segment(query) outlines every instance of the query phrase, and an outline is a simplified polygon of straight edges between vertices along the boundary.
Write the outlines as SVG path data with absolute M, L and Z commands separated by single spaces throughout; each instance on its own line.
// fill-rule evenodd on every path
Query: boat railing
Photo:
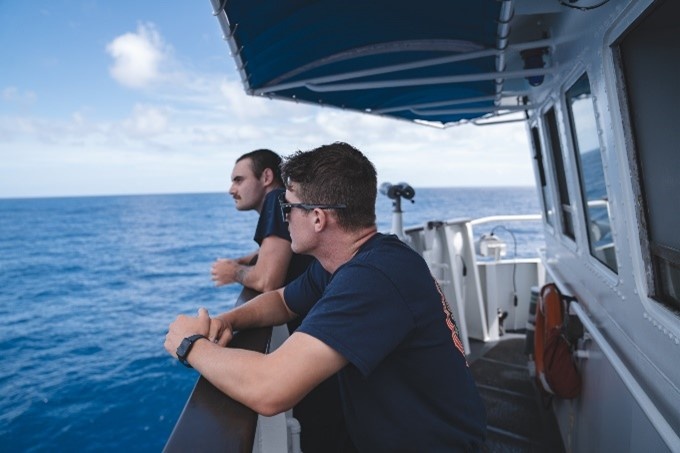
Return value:
M 163 450 L 168 453 L 175 452 L 197 451 L 208 452 L 214 451 L 245 452 L 252 453 L 258 417 L 257 413 L 226 395 L 201 376 L 198 380 Z M 267 351 L 271 338 L 272 328 L 268 327 L 236 332 L 228 347 L 232 347 L 262 352 Z M 256 291 L 244 287 L 235 305 L 243 304 L 257 295 Z
M 474 226 L 491 223 L 506 222 L 515 222 L 538 221 L 543 217 L 539 214 L 527 214 L 525 215 L 503 215 L 489 216 L 471 220 L 470 224 Z
M 473 229 L 481 225 L 496 224 L 491 230 L 510 222 L 531 222 L 540 220 L 541 216 L 537 214 L 525 215 L 498 215 L 471 220 L 464 218 L 445 221 L 431 221 L 422 226 L 409 228 L 405 232 L 409 244 L 422 255 L 440 286 L 458 325 L 466 352 L 470 351 L 468 338 L 485 342 L 497 340 L 503 331 L 501 315 L 508 313 L 514 326 L 526 324 L 524 320 L 528 316 L 531 287 L 541 284 L 543 280 L 543 270 L 537 253 L 536 258 L 521 260 L 514 256 L 512 260 L 500 260 L 501 253 L 495 255 L 496 260 L 478 263 L 478 254 Z
M 473 219 L 463 218 L 453 219 L 445 221 L 438 221 L 428 222 L 424 225 L 410 227 L 405 229 L 405 232 L 411 241 L 415 241 L 414 248 L 419 251 L 419 247 L 423 249 L 424 245 L 419 243 L 418 235 L 426 230 L 442 226 L 461 225 L 466 224 L 471 227 L 471 233 L 477 227 L 487 224 L 501 224 L 511 222 L 529 222 L 540 221 L 543 217 L 539 214 L 527 214 L 523 215 L 499 215 L 489 216 Z

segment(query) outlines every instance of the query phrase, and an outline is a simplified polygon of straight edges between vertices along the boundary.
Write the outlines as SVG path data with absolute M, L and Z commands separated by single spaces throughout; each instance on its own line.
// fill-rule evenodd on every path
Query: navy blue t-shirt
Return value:
M 344 356 L 350 363 L 338 373 L 345 416 L 351 437 L 360 451 L 466 451 L 479 449 L 483 443 L 486 429 L 485 410 L 467 364 L 456 327 L 443 295 L 422 258 L 395 236 L 377 234 L 362 246 L 356 255 L 331 275 L 322 268 L 318 261 L 314 261 L 306 273 L 286 286 L 284 296 L 290 309 L 305 318 L 298 329 L 322 341 Z
M 277 236 L 291 242 L 291 238 L 289 232 L 287 223 L 283 219 L 278 198 L 281 193 L 285 193 L 285 189 L 281 188 L 272 190 L 266 194 L 255 232 L 254 239 L 257 244 L 261 246 L 264 239 L 270 236 Z M 291 259 L 284 284 L 288 283 L 304 272 L 313 259 L 313 257 L 306 255 L 300 255 L 294 253 Z
M 311 452 L 318 451 L 341 451 L 339 446 L 347 445 L 348 434 L 342 415 L 339 396 L 340 392 L 337 379 L 333 376 L 314 389 L 294 407 L 293 413 L 302 425 L 301 444 L 303 450 Z M 291 241 L 287 223 L 283 221 L 280 205 L 278 198 L 286 189 L 276 189 L 271 191 L 266 195 L 256 229 L 254 239 L 260 246 L 266 236 L 276 236 Z M 305 271 L 314 258 L 307 255 L 300 255 L 294 253 L 289 264 L 285 284 L 296 278 Z M 303 319 L 298 318 L 288 322 L 288 329 L 290 333 L 295 332 Z

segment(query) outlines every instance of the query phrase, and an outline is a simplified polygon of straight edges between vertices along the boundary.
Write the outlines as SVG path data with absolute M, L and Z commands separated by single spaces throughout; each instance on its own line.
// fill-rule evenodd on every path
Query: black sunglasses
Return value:
M 287 217 L 290 212 L 294 208 L 304 209 L 306 211 L 310 211 L 314 209 L 345 209 L 347 206 L 344 204 L 337 204 L 333 205 L 325 204 L 318 204 L 296 203 L 289 203 L 285 198 L 285 193 L 281 193 L 278 198 L 281 207 L 281 211 L 284 222 L 287 222 Z

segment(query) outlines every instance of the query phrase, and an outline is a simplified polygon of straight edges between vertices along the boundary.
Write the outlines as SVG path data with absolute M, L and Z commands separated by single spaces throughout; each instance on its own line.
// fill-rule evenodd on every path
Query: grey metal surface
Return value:
M 525 339 L 523 335 L 509 335 L 492 345 L 487 345 L 477 342 L 473 343 L 473 350 L 470 367 L 487 410 L 487 438 L 486 447 L 488 452 L 563 452 L 564 449 L 553 413 L 546 406 L 547 402 L 542 399 L 527 368 L 528 358 L 525 354 Z

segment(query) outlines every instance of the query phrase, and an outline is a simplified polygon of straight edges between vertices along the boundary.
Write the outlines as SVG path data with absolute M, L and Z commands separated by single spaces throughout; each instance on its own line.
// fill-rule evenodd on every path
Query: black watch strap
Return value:
M 192 367 L 187 360 L 188 355 L 196 340 L 203 338 L 207 338 L 203 335 L 199 334 L 196 334 L 191 336 L 184 338 L 177 349 L 176 353 L 179 361 L 187 367 L 192 368 Z

